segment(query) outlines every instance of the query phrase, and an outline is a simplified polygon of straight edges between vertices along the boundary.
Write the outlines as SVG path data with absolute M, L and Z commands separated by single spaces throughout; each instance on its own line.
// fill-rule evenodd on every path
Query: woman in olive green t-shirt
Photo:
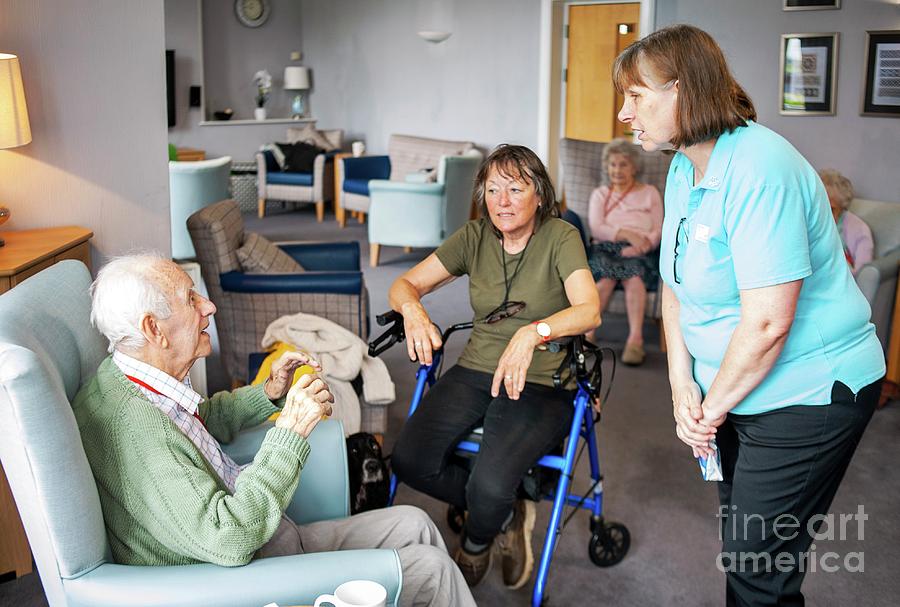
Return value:
M 413 416 L 408 420 L 395 447 L 391 461 L 400 481 L 468 512 L 462 546 L 455 558 L 470 585 L 478 584 L 488 569 L 493 540 L 497 536 L 503 558 L 503 578 L 508 587 L 519 588 L 528 581 L 534 564 L 530 538 L 534 523 L 534 503 L 516 500 L 517 487 L 524 473 L 566 436 L 571 419 L 573 392 L 553 388 L 552 376 L 564 355 L 538 348 L 543 342 L 565 336 L 579 335 L 599 325 L 599 302 L 578 230 L 560 218 L 551 180 L 539 158 L 527 147 L 507 145 L 498 147 L 483 163 L 476 179 L 473 198 L 480 207 L 483 219 L 471 221 L 447 239 L 437 251 L 395 281 L 389 293 L 391 308 L 403 314 L 409 357 L 431 365 L 433 351 L 442 346 L 441 337 L 422 304 L 420 298 L 464 274 L 469 276 L 470 301 L 475 315 L 474 329 L 458 364 L 446 372 L 426 394 Z M 478 425 L 485 428 L 481 448 L 471 472 L 451 458 L 455 445 Z

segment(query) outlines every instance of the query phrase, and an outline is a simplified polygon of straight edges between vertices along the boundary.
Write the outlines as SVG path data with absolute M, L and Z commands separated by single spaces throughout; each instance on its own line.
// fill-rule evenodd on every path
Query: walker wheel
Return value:
M 609 567 L 617 564 L 624 558 L 630 547 L 630 533 L 626 527 L 619 523 L 604 523 L 602 528 L 594 531 L 589 542 L 589 558 L 597 567 Z
M 465 511 L 453 505 L 449 505 L 447 511 L 447 524 L 453 532 L 458 534 L 462 531 L 465 520 Z

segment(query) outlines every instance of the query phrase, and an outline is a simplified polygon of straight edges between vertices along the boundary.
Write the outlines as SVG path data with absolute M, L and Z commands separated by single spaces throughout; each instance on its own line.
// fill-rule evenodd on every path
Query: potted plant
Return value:
M 261 70 L 256 72 L 253 78 L 253 82 L 256 86 L 257 92 L 255 99 L 257 108 L 254 111 L 254 116 L 256 120 L 266 120 L 266 112 L 265 105 L 271 92 L 272 82 L 272 78 L 270 74 L 267 70 Z

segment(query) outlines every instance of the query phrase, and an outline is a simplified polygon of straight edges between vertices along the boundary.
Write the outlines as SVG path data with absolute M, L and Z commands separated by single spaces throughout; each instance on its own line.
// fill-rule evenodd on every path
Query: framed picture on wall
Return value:
M 861 114 L 865 116 L 887 116 L 900 117 L 900 30 L 896 31 L 868 31 L 866 35 L 866 49 L 864 66 L 865 76 Z
M 807 34 L 785 34 L 781 35 L 779 112 L 784 115 L 834 115 L 836 104 L 836 86 L 839 33 L 809 33 Z
M 839 9 L 841 4 L 840 0 L 784 0 L 783 5 L 783 10 L 787 11 L 810 10 L 835 9 Z

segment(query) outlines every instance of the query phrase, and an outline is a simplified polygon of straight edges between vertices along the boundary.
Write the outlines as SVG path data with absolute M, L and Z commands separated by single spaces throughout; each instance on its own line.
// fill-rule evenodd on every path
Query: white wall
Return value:
M 314 85 L 311 106 L 322 127 L 342 127 L 354 138 L 365 139 L 370 152 L 385 152 L 389 135 L 395 133 L 474 141 L 486 150 L 502 142 L 519 143 L 533 147 L 537 144 L 537 90 L 540 13 L 540 0 L 331 0 L 301 0 L 301 17 L 305 62 L 313 69 Z M 428 29 L 451 31 L 453 36 L 441 44 L 426 43 L 415 32 Z
M 864 117 L 859 115 L 864 73 L 865 34 L 867 30 L 900 30 L 900 7 L 892 0 L 845 0 L 840 10 L 783 12 L 781 0 L 657 0 L 657 27 L 678 23 L 689 23 L 707 31 L 721 44 L 736 77 L 754 101 L 760 122 L 783 135 L 817 168 L 834 168 L 849 176 L 859 197 L 900 202 L 900 118 Z M 780 35 L 784 33 L 813 33 L 818 32 L 840 32 L 837 85 L 836 116 L 783 116 L 778 113 Z
M 162 2 L 89 0 L 1 0 L 0 5 L 0 29 L 1 51 L 19 54 L 33 138 L 32 144 L 12 150 L 0 151 L 0 201 L 12 210 L 12 218 L 3 229 L 23 229 L 76 224 L 94 230 L 94 268 L 107 256 L 121 253 L 137 247 L 170 251 L 166 125 L 164 35 Z

